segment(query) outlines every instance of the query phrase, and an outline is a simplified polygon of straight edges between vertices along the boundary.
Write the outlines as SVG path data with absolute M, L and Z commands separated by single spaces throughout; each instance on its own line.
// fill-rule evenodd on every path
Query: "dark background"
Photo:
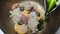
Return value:
M 25 1 L 23 0 L 0 0 L 0 27 L 3 31 L 5 34 L 17 34 L 14 30 L 13 25 L 14 27 L 14 23 L 12 23 L 12 21 L 10 17 L 8 16 L 10 15 L 9 12 L 10 11 L 13 4 L 18 2 Z M 60 24 L 60 7 L 59 7 L 55 10 L 48 16 L 47 23 L 45 30 L 41 33 L 36 33 L 39 34 L 54 34 L 58 28 Z M 39 3 L 44 7 L 44 5 L 43 0 L 33 0 L 31 1 L 35 1 Z M 28 1 L 29 1 L 30 0 L 28 0 Z

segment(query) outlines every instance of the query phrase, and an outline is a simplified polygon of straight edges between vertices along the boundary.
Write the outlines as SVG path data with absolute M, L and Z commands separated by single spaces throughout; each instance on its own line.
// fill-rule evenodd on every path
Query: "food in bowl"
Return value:
M 28 32 L 36 33 L 38 31 L 42 31 L 44 27 L 45 12 L 44 9 L 41 5 L 36 2 L 29 1 L 25 1 L 23 2 L 14 4 L 11 11 L 10 12 L 11 15 L 9 16 L 12 17 L 12 20 L 15 24 L 14 28 L 17 33 L 22 34 L 26 34 Z

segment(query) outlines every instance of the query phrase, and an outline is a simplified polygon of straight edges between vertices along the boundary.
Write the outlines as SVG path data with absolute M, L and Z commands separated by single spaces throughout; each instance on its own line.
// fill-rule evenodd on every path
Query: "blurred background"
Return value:
M 0 28 L 0 34 L 4 34 L 4 33 Z

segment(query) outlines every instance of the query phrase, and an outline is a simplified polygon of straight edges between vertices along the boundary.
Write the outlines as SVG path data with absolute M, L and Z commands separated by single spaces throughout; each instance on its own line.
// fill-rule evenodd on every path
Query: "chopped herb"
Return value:
M 23 6 L 21 6 L 20 9 L 20 11 L 24 11 L 25 7 Z

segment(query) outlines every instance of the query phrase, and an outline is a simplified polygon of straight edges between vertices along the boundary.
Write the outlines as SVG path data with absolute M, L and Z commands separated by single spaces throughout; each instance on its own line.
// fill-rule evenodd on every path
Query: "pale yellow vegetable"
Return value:
M 14 26 L 14 30 L 19 34 L 24 34 L 28 32 L 28 28 L 26 28 L 24 32 L 22 29 L 22 25 L 19 25 L 17 22 Z

